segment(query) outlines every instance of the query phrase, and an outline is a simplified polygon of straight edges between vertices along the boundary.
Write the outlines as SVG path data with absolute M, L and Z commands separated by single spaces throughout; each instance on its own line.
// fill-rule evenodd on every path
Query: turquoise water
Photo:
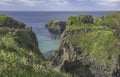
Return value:
M 39 45 L 39 49 L 40 47 L 41 51 L 45 53 L 46 52 L 54 49 L 59 47 L 60 40 L 51 40 L 51 38 L 43 36 L 39 36 L 36 38 L 40 38 L 38 39 Z
M 90 12 L 86 12 L 88 11 L 82 12 L 29 12 L 31 11 L 27 12 L 21 11 L 23 12 L 17 11 L 10 11 L 12 12 L 8 11 L 3 11 L 1 12 L 0 13 L 6 14 L 17 20 L 22 22 L 26 24 L 28 25 L 26 26 L 30 26 L 34 29 L 33 30 L 37 36 L 38 44 L 39 42 L 39 47 L 43 54 L 44 53 L 50 51 L 59 47 L 60 42 L 59 38 L 58 40 L 52 40 L 51 38 L 55 36 L 49 32 L 48 31 L 45 27 L 45 24 L 52 20 L 67 20 L 68 17 L 72 15 L 85 14 L 90 14 L 94 16 L 92 17 L 96 17 L 105 15 L 112 12 L 109 11 L 107 12 L 108 11 L 104 12 L 105 11 L 99 12 L 94 12 L 96 11 Z

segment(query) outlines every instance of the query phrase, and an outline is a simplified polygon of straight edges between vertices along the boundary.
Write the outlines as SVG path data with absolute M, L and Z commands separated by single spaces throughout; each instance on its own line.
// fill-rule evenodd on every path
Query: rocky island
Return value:
M 63 33 L 64 29 L 65 31 L 66 26 L 66 22 L 64 21 L 57 20 L 53 20 L 53 21 L 48 22 L 48 24 L 46 24 L 46 28 L 48 28 L 48 30 L 52 33 L 60 34 Z

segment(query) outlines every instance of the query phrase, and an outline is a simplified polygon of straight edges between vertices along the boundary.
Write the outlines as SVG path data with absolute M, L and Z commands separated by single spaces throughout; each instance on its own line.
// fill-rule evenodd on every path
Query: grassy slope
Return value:
M 110 28 L 112 29 L 110 30 L 112 30 L 117 34 L 119 34 L 116 36 L 120 36 L 119 32 L 120 34 L 120 12 L 114 12 L 116 13 L 112 13 L 105 16 L 101 18 L 102 17 L 98 17 L 94 19 L 94 23 L 97 24 L 104 26 L 106 26 Z
M 120 30 L 120 12 L 116 12 L 114 13 L 109 14 L 105 16 L 104 17 L 104 25 L 111 27 L 112 29 L 116 29 L 119 28 Z
M 117 59 L 118 58 L 118 54 L 120 54 L 119 49 L 120 51 L 120 40 L 116 37 L 115 37 L 113 32 L 111 31 L 101 31 L 97 30 L 99 31 L 95 31 L 84 34 L 76 35 L 74 37 L 74 35 L 67 38 L 67 40 L 69 40 L 73 45 L 75 49 L 79 49 L 83 50 L 83 53 L 85 53 L 94 58 L 97 58 L 97 61 L 102 64 L 104 64 L 104 62 L 107 64 L 109 60 Z M 111 60 L 110 62 L 112 62 Z M 103 58 L 105 59 L 102 59 Z
M 38 47 L 36 42 L 34 38 L 33 40 L 33 35 L 31 31 L 27 30 L 9 29 L 8 30 L 4 29 L 0 29 L 0 77 L 19 77 L 17 76 L 22 77 L 33 77 L 37 76 L 38 77 L 63 77 L 65 76 L 61 74 L 53 71 L 48 68 L 47 67 L 46 63 L 48 63 L 42 60 L 44 60 L 43 56 L 37 47 Z

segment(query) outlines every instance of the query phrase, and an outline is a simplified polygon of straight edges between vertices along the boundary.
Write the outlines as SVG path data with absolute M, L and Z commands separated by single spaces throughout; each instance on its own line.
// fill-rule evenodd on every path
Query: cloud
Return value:
M 72 10 L 70 11 L 74 10 L 79 11 L 83 10 L 81 11 L 96 10 L 120 10 L 120 0 L 0 0 L 0 10 L 5 10 L 3 9 L 8 10 L 32 10 L 41 11 L 45 10 L 54 11 L 58 10 L 60 11 L 64 10 L 65 11 Z
M 61 6 L 69 4 L 69 0 L 48 0 L 50 3 L 50 5 L 61 5 Z
M 98 4 L 101 5 L 107 6 L 111 7 L 119 5 L 117 4 L 120 3 L 120 0 L 98 0 Z
M 10 1 L 11 3 L 12 1 L 12 0 L 0 0 L 0 5 L 8 5 Z

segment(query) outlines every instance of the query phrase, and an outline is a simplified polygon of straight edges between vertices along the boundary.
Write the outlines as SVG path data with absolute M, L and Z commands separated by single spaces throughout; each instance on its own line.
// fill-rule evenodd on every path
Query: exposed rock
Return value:
M 54 21 L 50 21 L 47 25 L 46 23 L 46 26 L 50 32 L 55 33 L 59 33 L 60 34 L 65 30 L 66 26 L 66 22 L 65 21 L 53 20 Z

